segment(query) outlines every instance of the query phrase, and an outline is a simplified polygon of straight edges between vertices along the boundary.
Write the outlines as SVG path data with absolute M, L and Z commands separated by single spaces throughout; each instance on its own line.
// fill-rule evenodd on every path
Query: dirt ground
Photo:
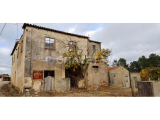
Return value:
M 100 89 L 87 91 L 83 89 L 74 88 L 76 89 L 72 88 L 71 89 L 71 90 L 67 92 L 55 93 L 57 92 L 39 92 L 38 95 L 40 97 L 132 97 L 132 95 L 131 88 L 122 87 L 108 86 L 106 87 L 102 87 L 98 88 Z M 24 95 L 20 93 L 12 86 L 12 84 L 10 83 L 8 84 L 6 84 L 1 87 L 1 92 L 7 97 L 21 97 Z M 136 96 L 138 96 L 138 89 L 135 95 Z
M 5 84 L 2 86 L 0 91 L 5 95 L 3 96 L 10 97 L 19 97 L 23 96 L 23 94 L 18 92 L 18 89 L 17 91 L 11 83 L 7 83 L 9 84 Z
M 53 92 L 43 93 L 39 93 L 39 96 L 42 97 L 53 97 L 51 96 L 60 97 L 132 97 L 132 95 L 131 88 L 120 87 L 110 86 L 108 87 L 102 87 L 97 90 L 94 90 L 86 91 L 83 89 L 76 89 L 72 88 L 69 92 L 57 93 Z M 138 96 L 138 91 L 136 88 L 136 92 L 135 97 Z

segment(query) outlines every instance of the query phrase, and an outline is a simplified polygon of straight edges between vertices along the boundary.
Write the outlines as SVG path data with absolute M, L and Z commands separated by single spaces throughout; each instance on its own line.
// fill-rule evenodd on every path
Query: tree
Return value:
M 158 80 L 159 77 L 160 79 L 160 68 L 156 67 L 149 67 L 147 68 L 142 70 L 140 73 L 142 80 L 147 81 L 148 81 L 150 77 L 151 80 Z
M 138 62 L 136 61 L 134 61 L 130 63 L 129 70 L 131 72 L 140 72 L 141 70 L 141 69 Z
M 110 56 L 111 51 L 108 49 L 101 49 L 100 51 L 96 53 L 96 62 L 98 63 L 103 62 L 104 63 L 108 63 L 108 56 Z
M 146 68 L 149 67 L 148 60 L 145 56 L 143 56 L 139 58 L 138 61 L 139 66 L 141 69 L 141 70 Z
M 129 69 L 127 62 L 126 64 L 126 59 L 122 58 L 121 57 L 118 61 L 117 66 L 121 65 L 122 66 L 127 69 Z
M 85 59 L 82 59 L 82 54 L 78 54 L 77 52 L 78 51 L 73 49 L 71 50 L 70 51 L 63 54 L 64 55 L 62 56 L 67 58 L 66 64 L 65 62 L 65 67 L 66 69 L 70 69 L 72 72 L 73 74 L 79 67 L 83 73 L 84 77 L 84 84 L 86 89 L 87 87 L 87 81 L 86 76 L 89 63 L 88 62 L 85 56 Z M 107 59 L 110 54 L 110 50 L 108 49 L 101 49 L 98 53 L 97 51 L 96 58 L 96 63 L 101 63 L 99 62 L 107 63 L 108 61 Z M 73 79 L 74 77 L 75 82 L 77 79 L 74 75 L 75 74 L 71 75 L 70 75 Z
M 113 61 L 111 66 L 114 67 L 114 66 L 118 66 L 118 62 L 119 61 L 115 60 Z
M 66 69 L 70 69 L 72 72 L 73 74 L 75 70 L 79 68 L 80 68 L 83 73 L 84 77 L 84 82 L 85 88 L 87 88 L 87 84 L 86 75 L 88 67 L 88 65 L 89 65 L 87 60 L 86 58 L 82 60 L 82 54 L 78 54 L 77 52 L 78 51 L 73 49 L 68 52 L 63 54 L 64 57 L 67 57 L 67 62 L 66 60 L 65 67 Z M 70 76 L 74 78 L 75 81 L 77 81 L 77 78 L 73 75 L 75 74 L 71 75 Z
M 160 56 L 152 53 L 151 55 L 150 53 L 148 60 L 149 66 L 158 67 L 160 67 Z

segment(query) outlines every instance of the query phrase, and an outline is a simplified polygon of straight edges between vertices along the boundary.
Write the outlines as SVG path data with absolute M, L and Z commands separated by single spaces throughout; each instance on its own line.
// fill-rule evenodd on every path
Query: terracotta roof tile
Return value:
M 114 67 L 110 67 L 109 66 L 108 71 L 119 68 L 120 67 L 122 66 L 116 66 Z

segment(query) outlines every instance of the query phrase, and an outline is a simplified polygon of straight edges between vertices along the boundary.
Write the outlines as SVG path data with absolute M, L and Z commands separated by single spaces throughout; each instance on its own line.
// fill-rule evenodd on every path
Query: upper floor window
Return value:
M 93 49 L 94 51 L 96 46 L 94 45 L 93 45 Z
M 70 41 L 69 43 L 69 47 L 70 51 L 71 49 L 75 49 L 76 51 L 76 42 Z
M 54 39 L 52 38 L 45 38 L 45 48 L 54 49 Z

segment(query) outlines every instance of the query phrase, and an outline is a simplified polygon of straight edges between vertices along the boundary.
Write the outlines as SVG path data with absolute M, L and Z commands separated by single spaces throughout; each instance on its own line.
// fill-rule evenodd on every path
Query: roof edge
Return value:
M 15 44 L 13 49 L 11 55 L 12 56 L 18 44 L 18 40 Z
M 72 35 L 74 36 L 81 37 L 89 39 L 89 37 L 87 36 L 80 35 L 72 33 L 70 33 L 66 32 L 53 29 L 40 26 L 30 24 L 26 23 L 24 23 L 22 27 L 22 29 L 25 29 L 27 26 L 36 28 L 40 29 L 49 30 L 47 31 L 52 31 L 65 34 Z

